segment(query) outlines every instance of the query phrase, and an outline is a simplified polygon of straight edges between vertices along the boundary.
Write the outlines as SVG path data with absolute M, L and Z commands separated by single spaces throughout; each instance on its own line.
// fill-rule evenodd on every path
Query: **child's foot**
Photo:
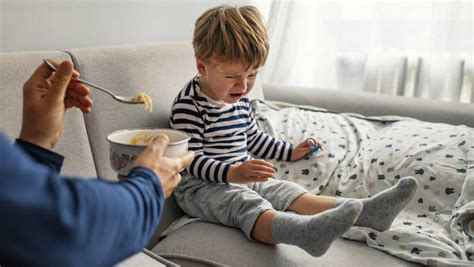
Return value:
M 280 212 L 276 214 L 272 221 L 272 235 L 275 241 L 288 244 L 296 245 L 305 250 L 310 254 L 316 257 L 323 255 L 328 249 L 333 241 L 344 233 L 352 226 L 362 210 L 362 203 L 358 200 L 349 200 L 336 208 L 330 209 L 318 214 L 309 216 Z
M 389 229 L 392 223 L 401 210 L 407 206 L 414 196 L 418 188 L 418 181 L 412 177 L 406 177 L 401 179 L 397 184 L 377 194 L 370 198 L 362 199 L 361 200 L 363 204 L 363 208 L 355 224 L 360 226 L 369 227 L 378 231 L 384 231 Z

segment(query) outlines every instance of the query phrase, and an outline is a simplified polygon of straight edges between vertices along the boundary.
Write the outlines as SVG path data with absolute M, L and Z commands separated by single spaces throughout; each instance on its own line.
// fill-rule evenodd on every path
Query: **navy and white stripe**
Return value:
M 230 165 L 237 162 L 242 162 L 251 158 L 248 154 L 248 151 L 260 158 L 284 160 L 290 160 L 293 146 L 289 143 L 275 139 L 259 130 L 255 121 L 248 98 L 243 98 L 233 104 L 223 104 L 217 103 L 202 93 L 199 87 L 198 78 L 194 77 L 181 91 L 176 98 L 172 110 L 170 124 L 172 128 L 187 132 L 191 137 L 188 149 L 194 151 L 196 156 L 191 164 L 187 169 L 194 177 L 214 182 L 227 182 L 227 175 Z

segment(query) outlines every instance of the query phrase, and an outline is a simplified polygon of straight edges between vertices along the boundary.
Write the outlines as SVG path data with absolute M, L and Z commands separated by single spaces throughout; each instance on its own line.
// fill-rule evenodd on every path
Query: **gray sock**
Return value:
M 308 216 L 282 212 L 277 213 L 273 219 L 271 227 L 273 239 L 280 243 L 296 245 L 316 257 L 323 255 L 328 249 L 333 241 L 349 229 L 353 224 L 360 213 L 362 208 L 362 203 L 358 200 L 350 200 L 337 207 L 315 215 Z
M 355 224 L 361 226 L 368 227 L 381 232 L 389 229 L 392 223 L 401 210 L 407 206 L 414 196 L 418 188 L 418 183 L 416 179 L 412 177 L 404 177 L 395 185 L 369 198 L 361 199 L 363 204 L 363 208 Z M 335 208 L 346 201 L 350 201 L 350 199 L 338 198 L 335 203 Z

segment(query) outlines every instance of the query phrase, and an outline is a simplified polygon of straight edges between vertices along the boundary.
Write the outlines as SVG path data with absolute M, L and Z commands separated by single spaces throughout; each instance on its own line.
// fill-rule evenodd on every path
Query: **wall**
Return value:
M 0 0 L 0 52 L 50 50 L 64 50 L 72 48 L 98 46 L 169 41 L 180 41 L 191 40 L 195 21 L 200 14 L 210 7 L 222 4 L 238 5 L 251 4 L 257 6 L 266 17 L 268 14 L 271 1 L 243 0 L 239 1 L 199 0 L 195 1 L 187 0 L 112 0 L 80 1 L 66 0 L 59 1 L 47 0 Z

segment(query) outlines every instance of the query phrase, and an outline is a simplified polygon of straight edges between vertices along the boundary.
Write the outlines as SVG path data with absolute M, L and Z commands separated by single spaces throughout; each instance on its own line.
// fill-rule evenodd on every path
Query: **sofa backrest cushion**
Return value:
M 116 130 L 131 128 L 150 127 L 170 128 L 168 123 L 172 104 L 177 94 L 183 87 L 196 73 L 195 63 L 193 50 L 190 42 L 173 42 L 169 43 L 132 45 L 75 49 L 68 51 L 81 74 L 81 78 L 111 90 L 118 95 L 133 96 L 140 92 L 145 92 L 153 98 L 153 112 L 147 112 L 142 105 L 126 105 L 113 100 L 110 96 L 92 88 L 91 94 L 94 102 L 93 112 L 85 116 L 88 133 L 91 140 L 92 150 L 99 175 L 102 179 L 115 180 L 117 175 L 112 170 L 109 163 L 109 145 L 106 139 L 107 135 Z M 258 81 L 251 97 L 263 98 L 261 85 Z
M 24 82 L 30 77 L 35 69 L 42 63 L 42 59 L 71 60 L 69 56 L 62 52 L 55 52 L 30 52 L 0 53 L 0 79 L 1 101 L 0 126 L 2 131 L 13 140 L 18 137 L 21 129 L 23 100 L 22 95 Z M 66 175 L 81 176 L 86 178 L 97 177 L 91 153 L 90 146 L 85 127 L 84 119 L 82 113 L 76 109 L 72 109 L 67 112 L 63 135 L 61 140 L 55 148 L 55 151 L 66 157 L 62 170 L 62 174 Z

